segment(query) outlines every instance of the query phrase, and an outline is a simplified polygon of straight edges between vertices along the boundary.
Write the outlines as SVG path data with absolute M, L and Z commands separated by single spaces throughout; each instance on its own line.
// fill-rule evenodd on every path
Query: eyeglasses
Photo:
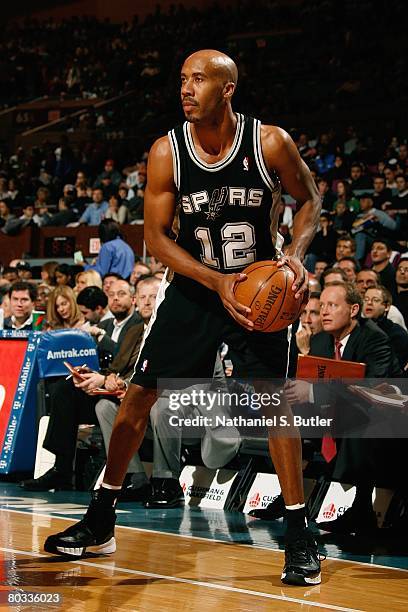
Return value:
M 377 304 L 384 303 L 382 299 L 377 297 L 369 298 L 371 297 L 364 297 L 363 301 L 365 302 L 363 303 L 370 303 Z

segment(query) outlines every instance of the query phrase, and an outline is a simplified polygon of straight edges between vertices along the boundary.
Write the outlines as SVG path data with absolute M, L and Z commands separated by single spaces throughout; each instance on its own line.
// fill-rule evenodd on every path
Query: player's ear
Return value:
M 234 93 L 235 89 L 235 83 L 231 82 L 229 82 L 225 84 L 224 89 L 224 97 L 228 99 L 231 99 Z

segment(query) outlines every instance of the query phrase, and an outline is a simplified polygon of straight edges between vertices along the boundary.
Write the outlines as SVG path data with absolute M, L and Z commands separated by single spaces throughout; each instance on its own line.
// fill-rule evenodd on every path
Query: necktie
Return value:
M 321 453 L 328 464 L 336 455 L 337 451 L 336 442 L 331 436 L 329 432 L 322 438 Z M 339 340 L 335 339 L 335 343 L 334 360 L 341 360 L 341 350 L 342 344 Z

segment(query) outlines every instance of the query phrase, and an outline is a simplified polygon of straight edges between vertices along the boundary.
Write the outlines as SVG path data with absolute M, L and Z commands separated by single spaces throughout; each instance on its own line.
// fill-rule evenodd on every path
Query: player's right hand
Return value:
M 235 321 L 249 331 L 253 331 L 254 326 L 253 322 L 248 319 L 246 315 L 251 313 L 251 309 L 245 306 L 236 300 L 233 289 L 236 283 L 244 281 L 247 277 L 246 274 L 240 273 L 236 273 L 234 274 L 224 274 L 219 276 L 215 285 L 215 291 L 218 293 L 223 304 L 226 309 Z

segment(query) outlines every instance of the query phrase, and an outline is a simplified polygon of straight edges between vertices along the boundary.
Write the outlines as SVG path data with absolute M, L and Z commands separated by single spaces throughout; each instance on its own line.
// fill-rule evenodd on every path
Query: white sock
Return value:
M 122 487 L 120 486 L 110 485 L 104 482 L 102 482 L 102 487 L 109 490 L 121 490 Z

